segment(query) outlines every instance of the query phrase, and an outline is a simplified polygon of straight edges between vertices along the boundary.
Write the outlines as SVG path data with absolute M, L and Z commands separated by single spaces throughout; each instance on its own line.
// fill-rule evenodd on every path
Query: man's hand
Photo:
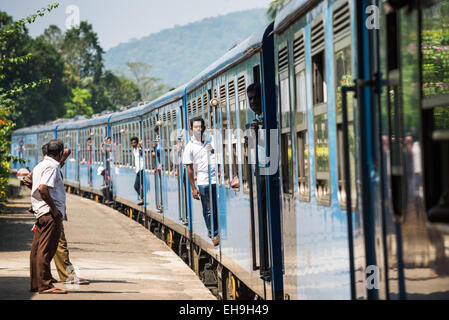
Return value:
M 64 148 L 63 156 L 61 160 L 61 162 L 63 162 L 69 157 L 71 153 L 71 149 L 67 148 Z
M 48 186 L 44 185 L 41 184 L 38 188 L 39 194 L 40 192 L 41 197 L 50 208 L 50 213 L 55 220 L 62 219 L 62 215 L 57 209 L 54 203 L 49 194 Z
M 200 194 L 198 189 L 196 188 L 192 190 L 192 195 L 194 199 L 199 200 L 200 200 Z
M 209 152 L 213 151 L 213 148 L 211 144 L 209 143 L 207 143 L 206 146 L 206 150 Z
M 30 189 L 32 189 L 32 172 L 31 172 L 26 176 L 24 177 L 23 182 L 26 187 Z

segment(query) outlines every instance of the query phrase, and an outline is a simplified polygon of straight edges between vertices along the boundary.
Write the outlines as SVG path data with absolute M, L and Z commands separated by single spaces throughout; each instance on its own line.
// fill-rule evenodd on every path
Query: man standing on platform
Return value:
M 69 253 L 68 248 L 67 241 L 65 237 L 64 227 L 62 223 L 60 239 L 59 238 L 58 247 L 53 258 L 61 281 L 70 284 L 78 284 L 85 285 L 90 283 L 85 279 L 79 278 L 69 258 Z M 64 166 L 65 160 L 70 156 L 71 152 L 70 148 L 64 148 L 63 155 L 59 165 L 60 169 Z M 24 184 L 31 190 L 33 182 L 32 179 L 33 170 L 28 176 L 24 178 Z M 44 145 L 42 147 L 43 161 L 48 152 L 48 143 Z M 57 283 L 58 281 L 52 277 L 52 283 Z M 63 220 L 68 221 L 66 213 Z M 61 173 L 62 180 L 63 179 L 62 172 Z
M 62 228 L 62 221 L 65 215 L 66 207 L 66 197 L 64 185 L 60 168 L 60 161 L 62 160 L 64 151 L 64 143 L 60 140 L 51 140 L 48 144 L 47 156 L 33 169 L 33 182 L 31 196 L 32 207 L 36 218 L 36 228 L 30 254 L 30 273 L 31 291 L 35 292 L 44 293 L 63 294 L 68 292 L 53 286 L 50 268 L 50 263 L 53 258 L 58 246 Z

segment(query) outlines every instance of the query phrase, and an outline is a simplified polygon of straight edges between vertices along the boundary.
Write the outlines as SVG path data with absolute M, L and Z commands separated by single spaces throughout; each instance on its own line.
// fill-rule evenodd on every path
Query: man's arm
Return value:
M 62 156 L 60 163 L 60 168 L 64 167 L 65 161 L 69 156 L 71 153 L 71 149 L 68 148 L 64 148 L 63 158 Z
M 196 188 L 194 180 L 194 175 L 193 164 L 187 164 L 188 177 L 192 191 L 192 195 L 194 199 L 199 200 L 200 200 L 199 194 L 199 190 Z
M 54 203 L 49 194 L 49 188 L 47 185 L 43 185 L 41 184 L 38 188 L 39 194 L 40 192 L 41 197 L 45 202 L 46 204 L 50 206 L 50 212 L 53 217 L 55 220 L 60 219 L 62 219 L 62 215 L 57 209 Z

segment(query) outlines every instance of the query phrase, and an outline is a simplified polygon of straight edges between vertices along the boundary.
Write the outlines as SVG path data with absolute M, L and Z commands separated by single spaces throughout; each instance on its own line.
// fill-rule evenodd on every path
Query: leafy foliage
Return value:
M 77 115 L 82 114 L 89 116 L 93 115 L 93 109 L 88 104 L 92 98 L 90 92 L 86 89 L 82 89 L 78 87 L 72 89 L 73 96 L 70 102 L 65 103 L 66 111 L 65 118 L 71 118 Z
M 0 203 L 6 201 L 6 189 L 8 182 L 10 161 L 24 161 L 11 155 L 9 148 L 10 144 L 10 135 L 15 126 L 15 122 L 11 120 L 11 116 L 15 114 L 21 97 L 31 89 L 41 85 L 50 83 L 50 78 L 40 78 L 41 74 L 37 74 L 37 78 L 18 76 L 18 71 L 30 66 L 33 59 L 33 54 L 27 51 L 28 47 L 25 45 L 28 39 L 26 24 L 33 23 L 38 16 L 43 16 L 45 12 L 49 12 L 58 7 L 58 3 L 50 5 L 23 19 L 13 22 L 11 17 L 0 11 L 0 119 Z
M 160 79 L 155 77 L 150 77 L 149 74 L 152 68 L 152 65 L 147 63 L 141 62 L 127 62 L 126 64 L 139 90 L 141 97 L 145 100 L 151 100 L 155 99 L 165 93 L 168 88 L 168 86 L 160 83 Z

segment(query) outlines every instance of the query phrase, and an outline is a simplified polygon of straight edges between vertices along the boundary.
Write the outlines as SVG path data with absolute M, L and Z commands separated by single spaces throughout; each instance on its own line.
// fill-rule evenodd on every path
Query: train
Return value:
M 122 111 L 96 115 L 89 119 L 65 119 L 17 130 L 12 134 L 11 153 L 26 159 L 30 169 L 40 160 L 40 146 L 52 138 L 62 139 L 73 151 L 62 169 L 67 191 L 102 201 L 103 177 L 96 174 L 99 167 L 110 166 L 114 207 L 141 223 L 166 242 L 198 275 L 220 299 L 264 299 L 269 300 L 346 299 L 449 299 L 449 90 L 449 1 L 381 0 L 291 0 L 278 14 L 275 19 L 234 47 L 188 82 L 153 101 L 146 101 Z M 202 214 L 201 203 L 193 198 L 177 144 L 188 144 L 189 120 L 202 115 L 208 127 L 218 133 L 216 142 L 218 226 L 221 244 L 214 246 L 209 238 Z M 267 131 L 264 151 L 269 163 L 250 163 L 244 132 L 257 116 L 250 108 L 246 90 L 251 83 L 260 85 L 263 128 Z M 130 144 L 132 136 L 141 138 L 144 157 L 143 205 L 139 205 L 133 186 L 136 174 Z M 105 137 L 112 137 L 113 161 L 108 164 L 100 149 Z M 13 170 L 25 165 L 12 163 Z

